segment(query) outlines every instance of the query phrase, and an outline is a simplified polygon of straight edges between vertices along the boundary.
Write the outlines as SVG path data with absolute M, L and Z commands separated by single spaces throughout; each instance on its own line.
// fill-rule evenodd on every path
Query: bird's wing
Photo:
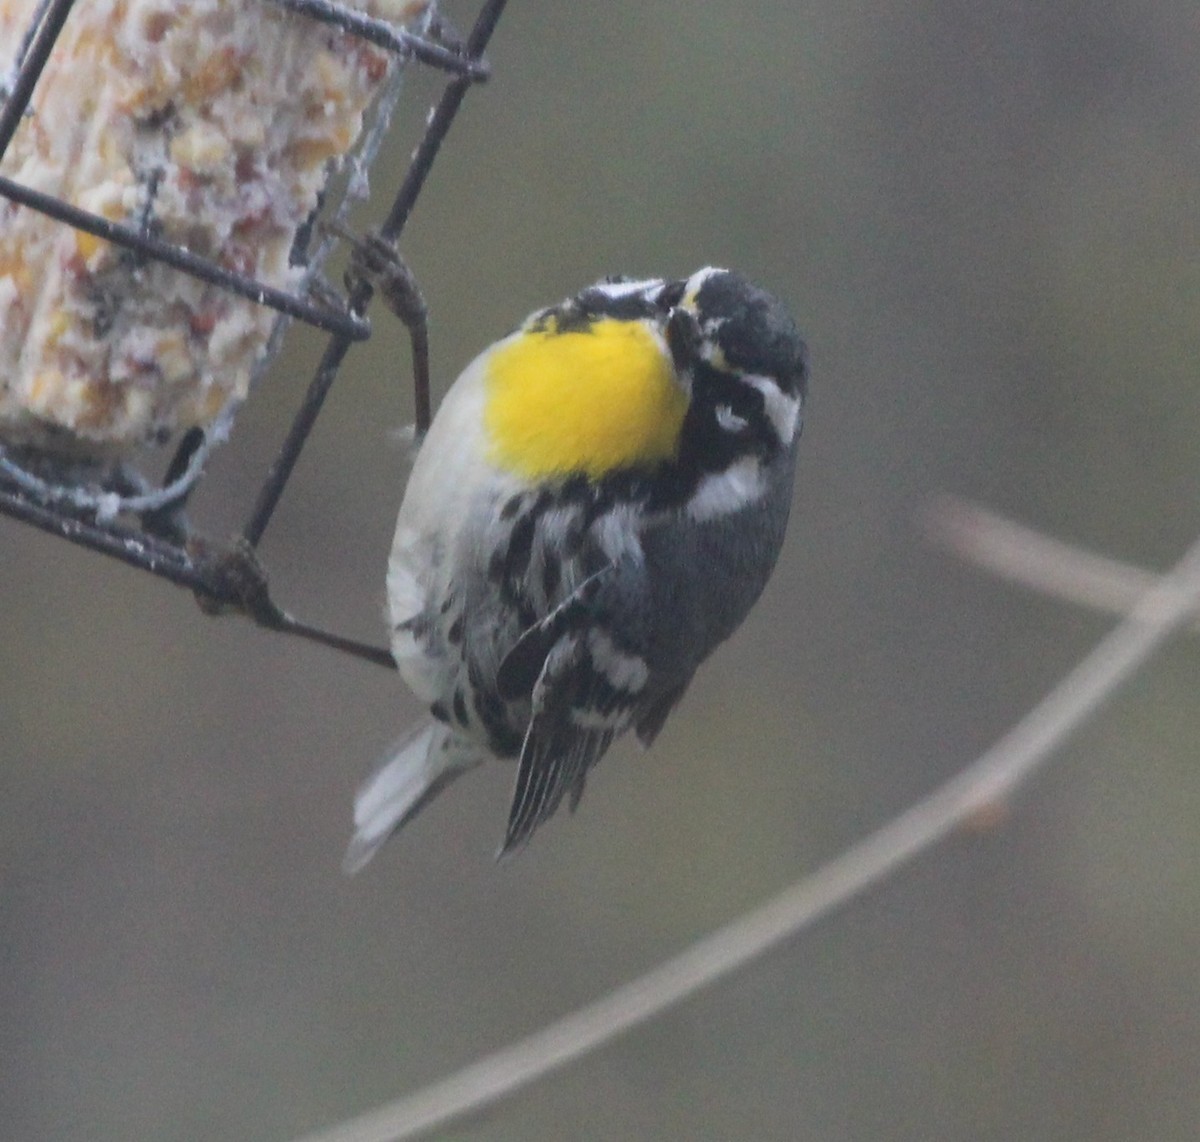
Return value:
M 592 620 L 594 606 L 608 584 L 621 573 L 616 563 L 610 563 L 586 579 L 560 604 L 543 619 L 527 629 L 501 662 L 497 675 L 497 688 L 501 697 L 508 701 L 531 696 L 552 648 L 567 634 L 584 629 Z
M 643 748 L 649 748 L 662 729 L 670 713 L 686 691 L 690 681 L 690 676 L 687 680 L 665 691 L 654 699 L 650 705 L 639 712 L 636 722 L 636 732 L 638 740 Z
M 648 626 L 646 610 L 645 566 L 639 559 L 621 559 L 586 580 L 566 602 L 520 640 L 501 667 L 502 688 L 508 691 L 532 677 L 532 714 L 521 752 L 515 791 L 502 853 L 518 847 L 554 812 L 568 792 L 572 809 L 579 801 L 588 769 L 599 760 L 615 736 L 631 725 L 650 677 L 645 655 Z

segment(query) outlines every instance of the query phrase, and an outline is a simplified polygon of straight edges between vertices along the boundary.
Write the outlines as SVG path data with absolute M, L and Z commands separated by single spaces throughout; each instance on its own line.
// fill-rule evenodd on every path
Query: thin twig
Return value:
M 975 815 L 994 806 L 1039 765 L 1192 615 L 1200 601 L 1200 543 L 1198 539 L 1172 571 L 1154 582 L 1127 615 L 1042 701 L 973 764 L 887 824 L 763 905 L 699 941 L 675 957 L 560 1020 L 408 1096 L 298 1142 L 402 1142 L 494 1103 L 695 994 L 886 878 Z
M 940 495 L 932 499 L 922 514 L 926 533 L 931 540 L 966 561 L 1020 585 L 1056 599 L 1116 615 L 1126 615 L 1158 578 L 1158 574 L 1069 544 L 1011 520 L 973 502 L 950 495 Z M 1192 622 L 1191 629 L 1200 633 L 1200 618 Z

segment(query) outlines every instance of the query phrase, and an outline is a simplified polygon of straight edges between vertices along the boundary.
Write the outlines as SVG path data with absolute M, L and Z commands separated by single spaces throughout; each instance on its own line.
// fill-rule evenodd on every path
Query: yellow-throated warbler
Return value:
M 685 280 L 605 280 L 530 318 L 475 359 L 449 390 L 419 451 L 399 516 L 387 581 L 393 653 L 404 680 L 433 714 L 361 788 L 354 807 L 356 831 L 344 864 L 352 871 L 457 776 L 491 756 L 520 759 L 502 852 L 518 847 L 567 799 L 574 810 L 589 770 L 617 736 L 632 726 L 643 745 L 653 742 L 702 661 L 737 628 L 761 592 L 777 558 L 788 517 L 807 376 L 806 348 L 791 318 L 775 299 L 734 272 L 706 267 Z

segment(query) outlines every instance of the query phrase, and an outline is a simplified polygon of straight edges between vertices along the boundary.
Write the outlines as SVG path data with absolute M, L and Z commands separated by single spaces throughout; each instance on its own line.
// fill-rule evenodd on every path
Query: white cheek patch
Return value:
M 740 459 L 722 472 L 704 476 L 688 504 L 688 515 L 697 521 L 710 520 L 739 510 L 753 503 L 762 497 L 766 486 L 761 467 L 757 458 L 751 456 Z
M 780 388 L 777 382 L 767 376 L 752 374 L 743 374 L 739 379 L 762 394 L 766 414 L 781 444 L 786 447 L 791 444 L 794 438 L 798 422 L 800 406 L 799 398 L 785 394 Z

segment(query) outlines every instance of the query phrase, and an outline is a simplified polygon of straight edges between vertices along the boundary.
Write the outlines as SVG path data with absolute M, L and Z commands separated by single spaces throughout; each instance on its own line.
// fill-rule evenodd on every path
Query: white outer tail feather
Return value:
M 449 728 L 437 721 L 426 721 L 396 741 L 383 762 L 360 787 L 354 801 L 354 833 L 342 862 L 343 871 L 349 876 L 364 867 L 393 832 L 403 824 L 457 776 L 478 764 L 483 757 L 475 751 L 462 749 L 462 743 L 451 741 Z

